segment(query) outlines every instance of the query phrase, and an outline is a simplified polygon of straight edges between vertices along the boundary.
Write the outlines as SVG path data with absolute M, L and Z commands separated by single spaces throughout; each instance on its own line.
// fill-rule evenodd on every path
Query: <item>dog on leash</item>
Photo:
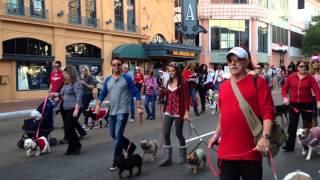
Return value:
M 123 178 L 122 175 L 122 174 L 124 170 L 128 170 L 129 171 L 129 175 L 128 178 L 132 177 L 133 172 L 133 168 L 136 167 L 138 168 L 138 172 L 137 172 L 136 176 L 139 176 L 141 174 L 142 162 L 143 161 L 141 156 L 137 154 L 131 155 L 127 157 L 122 154 L 121 157 L 115 160 L 115 164 L 119 169 L 119 175 L 121 180 Z
M 283 128 L 284 126 L 284 119 L 285 117 L 287 123 L 288 121 L 288 114 L 289 106 L 287 105 L 278 105 L 276 106 L 275 107 L 275 111 L 276 117 L 280 116 L 282 125 Z
M 191 173 L 194 175 L 198 173 L 200 169 L 201 169 L 205 166 L 206 162 L 206 157 L 205 153 L 203 149 L 196 149 L 195 151 L 188 154 L 187 158 L 187 162 L 189 166 L 190 170 L 190 174 Z
M 105 119 L 106 123 L 106 127 L 108 127 L 108 109 L 102 108 L 104 109 L 100 109 L 99 116 L 97 116 L 97 115 L 94 108 L 89 108 L 85 111 L 84 116 L 88 117 L 88 124 L 92 123 L 91 124 L 90 129 L 93 129 L 94 127 L 95 121 L 98 121 L 99 123 L 99 127 L 102 128 L 102 119 Z
M 285 176 L 283 180 L 312 180 L 312 177 L 308 174 L 299 170 L 298 170 L 294 172 L 292 172 L 290 173 Z
M 37 157 L 41 155 L 42 154 L 49 153 L 51 152 L 49 143 L 46 137 L 42 136 L 38 138 L 34 140 L 33 140 L 29 138 L 24 141 L 24 148 L 27 149 L 26 154 L 26 155 L 30 157 L 33 156 Z
M 140 146 L 143 151 L 143 152 L 142 156 L 143 160 L 146 154 L 150 154 L 151 156 L 151 161 L 155 161 L 159 146 L 157 141 L 155 140 L 142 139 L 144 140 L 140 141 Z
M 302 150 L 302 155 L 306 155 L 306 151 L 303 146 L 307 146 L 308 148 L 308 153 L 306 159 L 306 160 L 310 160 L 311 158 L 311 154 L 314 148 L 317 148 L 318 150 L 318 154 L 320 154 L 320 128 L 318 127 L 314 127 L 310 129 L 306 128 L 306 129 L 299 128 L 297 131 L 297 135 L 298 141 L 301 146 Z

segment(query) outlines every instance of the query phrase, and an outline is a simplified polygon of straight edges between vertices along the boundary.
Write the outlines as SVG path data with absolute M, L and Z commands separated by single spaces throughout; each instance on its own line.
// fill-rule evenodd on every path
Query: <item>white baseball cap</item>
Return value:
M 226 57 L 228 59 L 230 55 L 234 54 L 235 55 L 239 58 L 242 59 L 249 59 L 249 56 L 247 52 L 244 48 L 240 47 L 235 47 L 231 49 L 228 53 Z

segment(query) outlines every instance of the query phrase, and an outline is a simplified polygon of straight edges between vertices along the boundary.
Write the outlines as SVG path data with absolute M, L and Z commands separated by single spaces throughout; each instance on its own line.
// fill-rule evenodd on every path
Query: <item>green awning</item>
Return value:
M 122 44 L 114 49 L 112 53 L 112 57 L 115 58 L 123 59 L 128 60 L 133 59 L 147 59 L 148 57 L 144 49 L 141 45 L 137 44 Z

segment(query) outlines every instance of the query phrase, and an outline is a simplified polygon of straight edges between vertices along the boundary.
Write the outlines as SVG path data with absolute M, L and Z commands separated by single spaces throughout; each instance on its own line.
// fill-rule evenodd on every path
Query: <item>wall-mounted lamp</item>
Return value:
M 143 25 L 142 30 L 147 30 L 148 29 L 148 25 L 144 26 Z
M 64 15 L 64 11 L 62 10 L 56 14 L 58 15 L 56 16 L 60 17 Z
M 112 19 L 110 19 L 105 22 L 107 25 L 112 23 Z

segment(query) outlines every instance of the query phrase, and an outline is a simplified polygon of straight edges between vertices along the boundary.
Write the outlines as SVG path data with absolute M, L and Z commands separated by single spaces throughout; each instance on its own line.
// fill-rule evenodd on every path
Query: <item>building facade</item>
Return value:
M 200 24 L 208 30 L 208 34 L 200 34 L 200 44 L 202 48 L 200 63 L 226 63 L 225 58 L 229 49 L 236 46 L 246 46 L 250 51 L 255 65 L 259 62 L 268 63 L 279 66 L 281 62 L 286 65 L 291 61 L 297 60 L 302 57 L 300 47 L 301 49 L 303 38 L 303 32 L 311 17 L 318 14 L 320 9 L 320 0 L 306 0 L 303 9 L 298 9 L 298 1 L 280 0 L 199 0 L 198 9 Z
M 102 71 L 104 76 L 111 73 L 110 61 L 113 55 L 113 50 L 124 44 L 139 44 L 156 41 L 160 37 L 168 41 L 174 41 L 174 21 L 173 8 L 174 4 L 171 0 L 155 1 L 129 0 L 2 0 L 0 6 L 0 101 L 8 101 L 38 98 L 44 97 L 48 91 L 48 76 L 52 68 L 52 61 L 56 60 L 60 60 L 63 65 L 73 65 L 79 70 L 80 66 L 87 65 L 91 69 L 97 68 Z M 140 61 L 135 61 L 129 65 L 134 65 Z

